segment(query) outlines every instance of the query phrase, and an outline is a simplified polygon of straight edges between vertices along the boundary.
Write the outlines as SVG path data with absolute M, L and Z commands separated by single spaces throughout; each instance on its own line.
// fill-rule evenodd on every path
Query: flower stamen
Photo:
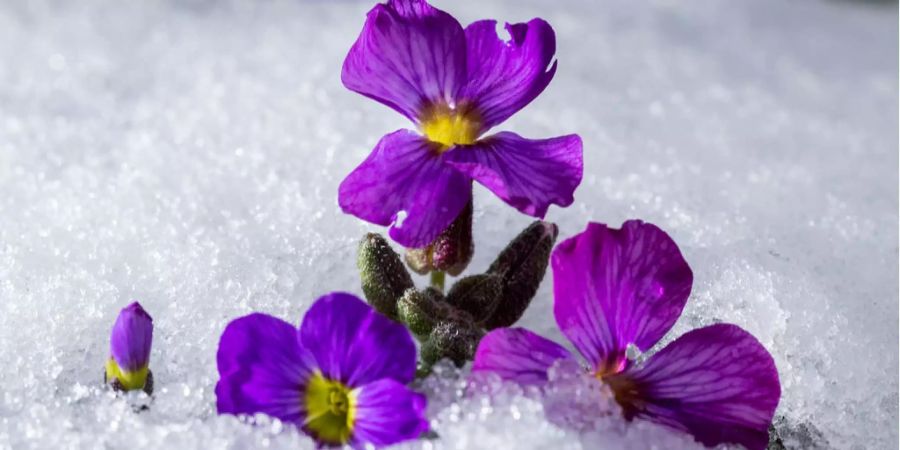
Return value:
M 306 387 L 304 402 L 307 414 L 305 427 L 321 441 L 332 444 L 340 445 L 348 442 L 352 434 L 355 420 L 356 406 L 356 398 L 352 390 L 341 382 L 326 378 L 320 373 L 316 373 L 310 379 Z
M 452 108 L 446 105 L 432 107 L 424 116 L 421 125 L 422 132 L 430 141 L 440 144 L 442 152 L 456 145 L 469 145 L 475 143 L 482 130 L 480 122 L 475 114 L 465 108 Z

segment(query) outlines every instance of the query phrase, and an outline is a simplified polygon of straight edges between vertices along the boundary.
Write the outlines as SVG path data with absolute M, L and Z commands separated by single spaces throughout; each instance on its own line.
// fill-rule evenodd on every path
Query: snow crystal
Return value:
M 215 415 L 215 352 L 220 333 L 230 319 L 257 309 L 297 323 L 316 296 L 335 289 L 361 293 L 355 265 L 356 240 L 375 227 L 339 212 L 336 187 L 386 132 L 411 125 L 399 115 L 340 86 L 341 61 L 358 33 L 371 2 L 213 0 L 122 2 L 111 0 L 9 2 L 0 5 L 0 448 L 313 448 L 313 443 L 292 427 L 264 417 L 241 419 Z M 504 0 L 434 1 L 466 22 L 488 17 L 516 22 L 544 16 L 557 29 L 559 67 L 553 84 L 534 103 L 499 127 L 535 138 L 578 132 L 585 143 L 585 177 L 571 208 L 552 208 L 546 219 L 559 223 L 561 238 L 580 231 L 589 219 L 617 225 L 631 217 L 654 222 L 673 234 L 693 268 L 696 280 L 689 307 L 665 342 L 697 326 L 720 321 L 735 322 L 751 331 L 774 353 L 784 390 L 776 424 L 787 445 L 821 448 L 897 448 L 897 185 L 897 12 L 895 4 L 803 0 L 714 1 Z M 627 424 L 602 410 L 608 407 L 602 387 L 563 383 L 549 400 L 494 381 L 488 395 L 466 385 L 465 374 L 448 369 L 421 385 L 431 397 L 429 412 L 437 437 L 403 446 L 413 448 L 686 448 L 694 445 L 688 438 L 648 423 Z M 100 386 L 111 324 L 120 308 L 138 299 L 156 321 L 151 365 L 157 386 L 153 400 L 135 394 L 117 398 Z M 469 270 L 484 270 L 503 245 L 530 221 L 478 186 L 475 216 L 476 255 Z M 563 343 L 552 319 L 551 281 L 549 276 L 521 324 Z M 544 413 L 575 390 L 579 407 L 596 408 L 597 423 L 550 423 Z

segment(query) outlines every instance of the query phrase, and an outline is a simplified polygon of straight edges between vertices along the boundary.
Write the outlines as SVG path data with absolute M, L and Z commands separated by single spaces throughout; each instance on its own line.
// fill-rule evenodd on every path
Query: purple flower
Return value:
M 525 214 L 543 218 L 550 204 L 569 206 L 582 176 L 582 141 L 576 134 L 534 141 L 506 131 L 482 138 L 483 134 L 527 105 L 542 92 L 555 74 L 555 36 L 551 26 L 541 19 L 505 26 L 511 38 L 507 42 L 498 37 L 494 20 L 481 20 L 464 29 L 453 17 L 421 0 L 390 0 L 385 4 L 377 4 L 368 14 L 364 28 L 345 60 L 341 78 L 346 87 L 387 105 L 412 120 L 422 134 L 403 129 L 384 136 L 367 159 L 344 180 L 339 189 L 339 203 L 343 211 L 370 222 L 390 227 L 390 237 L 406 247 L 423 247 L 430 243 L 459 215 L 471 197 L 472 179 L 478 181 L 506 202 Z
M 619 231 L 592 222 L 584 232 L 560 244 L 551 256 L 554 278 L 554 314 L 559 328 L 588 363 L 589 374 L 608 384 L 627 419 L 644 418 L 690 433 L 703 444 L 738 443 L 750 449 L 764 449 L 768 441 L 767 431 L 780 397 L 780 384 L 773 358 L 754 337 L 734 324 L 716 324 L 688 332 L 639 365 L 626 358 L 626 349 L 632 345 L 641 351 L 648 351 L 667 333 L 680 315 L 691 291 L 693 274 L 673 240 L 656 226 L 638 221 L 627 221 Z M 528 385 L 541 385 L 548 380 L 547 370 L 559 360 L 575 358 L 569 351 L 555 343 L 521 328 L 494 330 L 482 340 L 476 354 L 473 370 L 494 372 L 504 379 Z
M 110 356 L 106 364 L 105 373 L 106 381 L 114 384 L 116 388 L 126 390 L 144 389 L 148 381 L 150 355 L 152 342 L 153 326 L 152 319 L 144 310 L 138 302 L 134 302 L 121 310 L 112 329 L 110 341 Z
M 268 315 L 256 313 L 232 321 L 222 334 L 217 355 L 220 379 L 216 387 L 217 405 L 219 414 L 248 414 L 263 413 L 297 425 L 321 443 L 326 445 L 383 446 L 418 437 L 429 428 L 424 413 L 427 399 L 405 387 L 415 376 L 416 349 L 410 334 L 403 326 L 379 314 L 352 294 L 332 293 L 318 299 L 307 312 L 299 329 L 284 321 Z

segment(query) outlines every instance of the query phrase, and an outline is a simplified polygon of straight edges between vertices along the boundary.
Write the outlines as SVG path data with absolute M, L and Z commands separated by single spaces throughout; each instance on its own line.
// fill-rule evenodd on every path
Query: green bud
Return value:
M 434 300 L 435 296 L 411 287 L 401 297 L 397 304 L 398 315 L 400 320 L 405 323 L 412 333 L 421 340 L 425 340 L 429 335 L 442 315 L 437 304 Z
M 446 300 L 450 305 L 471 315 L 474 322 L 479 323 L 490 317 L 494 312 L 501 298 L 503 287 L 503 279 L 500 275 L 492 274 L 481 274 L 461 278 L 448 292 Z
M 447 319 L 449 321 L 467 324 L 476 325 L 475 321 L 472 315 L 447 303 L 446 302 L 441 310 L 442 317 Z
M 361 275 L 362 289 L 367 300 L 376 310 L 391 318 L 397 319 L 397 301 L 407 289 L 414 287 L 411 276 L 404 267 L 399 255 L 392 249 L 386 239 L 377 234 L 369 233 L 360 241 L 358 257 L 358 265 Z
M 425 247 L 414 249 L 407 249 L 405 257 L 408 266 L 417 273 L 423 275 L 433 271 L 442 271 L 456 277 L 463 272 L 471 260 L 474 253 L 474 244 L 472 235 L 473 204 L 471 199 L 453 222 L 432 243 Z
M 484 333 L 469 323 L 453 321 L 439 321 L 423 344 L 421 350 L 421 358 L 425 366 L 429 367 L 444 358 L 448 358 L 460 368 L 468 361 L 473 359 L 478 344 Z
M 445 301 L 445 297 L 443 292 L 433 287 L 427 287 L 423 292 L 429 299 L 439 305 Z
M 485 328 L 490 329 L 510 326 L 521 318 L 536 293 L 545 274 L 551 252 L 559 230 L 556 225 L 548 222 L 536 221 L 530 225 L 511 241 L 490 266 L 487 273 L 501 276 L 503 280 L 503 289 L 501 299 L 493 314 L 485 322 Z

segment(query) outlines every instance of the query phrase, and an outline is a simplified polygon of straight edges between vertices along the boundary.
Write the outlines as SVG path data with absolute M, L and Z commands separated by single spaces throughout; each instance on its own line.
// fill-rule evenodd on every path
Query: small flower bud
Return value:
M 432 265 L 435 270 L 441 270 L 453 276 L 457 276 L 463 272 L 471 260 L 474 253 L 474 245 L 472 233 L 473 209 L 473 203 L 471 198 L 460 214 L 448 228 L 433 242 Z
M 443 271 L 453 276 L 457 276 L 463 272 L 471 260 L 474 253 L 474 245 L 472 234 L 473 203 L 471 199 L 451 225 L 445 230 L 430 244 L 426 247 L 414 249 L 407 249 L 405 257 L 407 265 L 415 272 L 423 275 L 433 271 Z
M 462 278 L 454 284 L 448 293 L 446 299 L 447 303 L 454 307 L 470 314 L 475 322 L 479 323 L 485 320 L 493 314 L 501 298 L 503 287 L 503 279 L 500 275 L 492 274 L 480 274 Z
M 151 317 L 146 313 L 137 301 L 121 310 L 112 329 L 110 343 L 110 356 L 106 364 L 104 376 L 104 381 L 112 386 L 114 390 L 125 391 L 143 389 L 148 395 L 152 393 L 153 386 L 152 375 L 149 369 L 149 362 L 152 343 L 153 326 Z
M 558 233 L 557 225 L 548 222 L 536 221 L 530 225 L 511 241 L 490 266 L 487 273 L 501 276 L 503 280 L 503 290 L 500 301 L 494 312 L 485 322 L 485 327 L 489 330 L 513 325 L 524 313 L 538 289 L 548 267 L 550 255 Z
M 377 234 L 369 233 L 360 241 L 357 264 L 361 274 L 362 288 L 366 299 L 376 310 L 393 319 L 397 319 L 397 302 L 406 290 L 414 286 L 411 276 L 404 267 L 399 255 L 392 249 L 386 239 Z
M 422 248 L 407 249 L 405 253 L 405 260 L 407 265 L 411 270 L 420 275 L 425 275 L 432 271 L 433 267 L 431 263 L 432 246 L 430 244 L 429 246 Z
M 440 317 L 439 307 L 434 300 L 434 294 L 430 295 L 425 292 L 412 288 L 406 291 L 397 303 L 398 315 L 400 320 L 405 323 L 412 333 L 421 340 L 427 339 Z
M 475 351 L 483 334 L 480 330 L 471 324 L 459 321 L 440 321 L 434 328 L 428 338 L 422 346 L 421 351 L 421 357 L 425 366 L 429 367 L 444 358 L 450 359 L 456 366 L 461 367 L 468 361 L 473 359 Z

